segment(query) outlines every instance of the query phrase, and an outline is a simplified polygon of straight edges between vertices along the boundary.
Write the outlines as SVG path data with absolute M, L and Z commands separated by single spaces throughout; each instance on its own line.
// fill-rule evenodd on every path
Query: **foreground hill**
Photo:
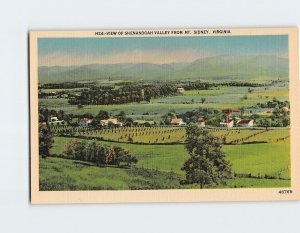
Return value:
M 215 81 L 219 80 L 226 81 L 230 80 L 255 81 L 260 77 L 264 77 L 265 80 L 270 80 L 279 77 L 284 78 L 288 78 L 288 59 L 269 55 L 260 55 L 258 56 L 218 56 L 198 59 L 190 63 L 150 64 L 152 63 L 130 63 L 108 64 L 93 64 L 80 66 L 60 67 L 61 66 L 47 67 L 43 66 L 38 68 L 39 82 L 43 83 L 74 81 L 103 80 L 107 79 L 116 80 L 154 80 L 159 79 L 176 80 L 200 78 L 204 80 L 210 80 Z

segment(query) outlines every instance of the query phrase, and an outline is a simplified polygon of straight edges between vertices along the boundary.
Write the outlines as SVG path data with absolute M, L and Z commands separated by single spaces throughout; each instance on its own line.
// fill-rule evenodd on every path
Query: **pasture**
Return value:
M 173 126 L 161 126 L 157 125 L 152 127 L 137 126 L 131 127 L 92 129 L 82 127 L 74 128 L 67 126 L 50 127 L 54 137 L 54 143 L 50 153 L 55 156 L 62 156 L 66 143 L 72 139 L 81 140 L 94 140 L 98 143 L 120 147 L 127 150 L 139 160 L 134 168 L 126 169 L 111 167 L 97 167 L 90 163 L 54 157 L 40 158 L 40 190 L 105 190 L 149 189 L 200 188 L 196 185 L 181 185 L 180 181 L 184 179 L 184 173 L 181 169 L 184 163 L 189 157 L 184 145 L 186 138 L 185 127 Z M 290 136 L 289 128 L 238 128 L 229 129 L 209 128 L 211 134 L 218 136 L 223 144 L 222 148 L 231 164 L 235 177 L 229 180 L 225 186 L 220 185 L 209 188 L 274 187 L 290 187 Z M 179 114 L 201 108 L 207 108 L 215 110 L 242 108 L 246 108 L 270 101 L 275 97 L 279 100 L 288 100 L 288 87 L 275 85 L 264 87 L 247 87 L 232 87 L 222 86 L 209 90 L 189 90 L 175 96 L 167 96 L 146 102 L 109 105 L 86 105 L 79 108 L 75 105 L 70 105 L 67 99 L 39 99 L 39 107 L 47 107 L 48 109 L 61 110 L 68 114 L 81 115 L 87 113 L 97 115 L 100 110 L 107 111 L 111 117 L 123 110 L 129 118 L 160 121 L 162 116 L 174 109 Z M 64 133 L 68 129 L 72 134 Z
M 277 131 L 273 131 L 271 143 L 248 144 L 232 145 L 223 145 L 223 151 L 225 152 L 227 159 L 231 162 L 232 166 L 233 172 L 240 174 L 247 174 L 251 173 L 252 176 L 259 177 L 269 176 L 288 179 L 290 175 L 289 139 L 288 138 L 277 143 L 275 136 L 280 136 Z M 143 145 L 126 143 L 110 142 L 96 142 L 98 143 L 119 146 L 129 151 L 138 158 L 137 167 L 152 169 L 157 169 L 161 171 L 168 172 L 172 171 L 178 174 L 183 175 L 181 168 L 188 155 L 183 145 Z M 64 146 L 71 138 L 58 137 L 54 137 L 54 145 L 51 151 L 52 154 L 62 154 L 64 150 Z
M 199 188 L 197 184 L 191 185 L 180 185 L 180 181 L 182 177 L 173 172 L 162 172 L 158 170 L 138 168 L 130 169 L 110 168 L 108 167 L 104 168 L 96 167 L 91 164 L 85 163 L 81 161 L 50 157 L 45 159 L 40 158 L 39 171 L 39 190 L 46 191 L 81 190 L 135 190 L 140 189 L 144 190 L 151 189 L 180 189 Z M 207 188 L 247 188 L 290 187 L 290 180 L 261 179 L 247 178 L 236 178 L 228 180 L 226 185 L 220 185 Z
M 270 100 L 275 97 L 281 100 L 285 100 L 288 99 L 288 94 L 289 92 L 287 88 L 279 87 L 255 87 L 251 88 L 247 87 L 231 87 L 221 86 L 216 89 L 206 90 L 191 90 L 185 91 L 182 95 L 174 96 L 167 97 L 153 100 L 153 103 L 171 103 L 175 104 L 186 103 L 195 103 L 202 104 L 201 99 L 205 98 L 206 105 L 216 106 L 218 104 L 225 104 L 227 108 L 228 104 L 243 106 L 242 105 L 248 106 L 255 105 L 255 103 Z M 246 96 L 248 98 L 243 98 Z
M 274 97 L 280 100 L 288 100 L 288 88 L 284 87 L 259 87 L 251 88 L 253 92 L 249 93 L 248 87 L 226 87 L 222 86 L 218 88 L 210 90 L 197 90 L 185 91 L 183 95 L 179 94 L 175 96 L 170 96 L 151 100 L 150 103 L 146 102 L 110 105 L 86 105 L 79 109 L 76 105 L 70 105 L 67 99 L 39 99 L 39 107 L 45 107 L 56 110 L 63 110 L 67 113 L 78 114 L 82 114 L 89 113 L 95 115 L 101 110 L 108 111 L 111 115 L 115 115 L 122 111 L 134 118 L 138 118 L 146 112 L 154 116 L 160 116 L 174 109 L 178 113 L 183 113 L 187 111 L 191 111 L 193 109 L 204 108 L 208 108 L 220 110 L 226 108 L 238 108 L 255 106 L 258 102 L 263 103 L 269 101 Z M 202 98 L 205 98 L 205 102 L 202 104 Z

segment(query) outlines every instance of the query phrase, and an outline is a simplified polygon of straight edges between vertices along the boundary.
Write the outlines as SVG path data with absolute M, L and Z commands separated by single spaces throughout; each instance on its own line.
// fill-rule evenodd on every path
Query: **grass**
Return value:
M 231 162 L 232 166 L 232 170 L 237 173 L 251 173 L 252 176 L 259 176 L 264 177 L 265 175 L 289 179 L 290 177 L 290 160 L 289 156 L 290 152 L 289 148 L 289 144 L 287 141 L 286 143 L 276 144 L 277 143 L 259 144 L 238 145 L 232 146 L 225 146 L 223 151 L 227 154 L 227 159 Z
M 88 163 L 84 163 L 80 161 L 70 160 L 59 158 L 50 157 L 45 159 L 40 158 L 40 175 L 39 187 L 41 191 L 68 190 L 133 190 L 140 189 L 144 190 L 151 189 L 178 189 L 182 188 L 186 189 L 193 188 L 199 188 L 199 186 L 195 184 L 191 185 L 180 185 L 181 178 L 174 173 L 170 172 L 163 172 L 155 170 L 145 169 L 136 169 L 104 168 L 92 166 Z M 222 185 L 211 187 L 212 188 L 240 188 L 245 187 L 250 188 L 266 187 L 290 187 L 290 181 L 286 180 L 255 179 L 247 178 L 237 178 L 228 180 L 228 181 L 226 186 Z
M 40 157 L 40 190 L 112 190 L 157 189 L 180 188 L 179 182 L 181 178 L 174 173 L 161 172 L 156 170 L 138 169 L 135 168 L 131 169 L 125 169 L 105 167 L 100 167 L 92 166 L 88 163 L 74 160 L 70 160 L 59 158 L 50 158 L 52 157 L 44 159 Z
M 60 109 L 63 110 L 67 107 L 72 106 L 68 104 L 68 99 L 62 99 L 64 98 L 59 99 L 39 98 L 39 107 L 44 107 L 49 109 L 60 110 Z
M 152 169 L 158 169 L 162 171 L 173 171 L 177 173 L 182 175 L 184 173 L 180 170 L 184 162 L 188 157 L 188 155 L 185 150 L 183 145 L 139 145 L 123 143 L 105 142 L 101 142 L 101 143 L 113 146 L 119 146 L 129 151 L 138 158 L 138 162 L 137 166 Z M 55 137 L 54 142 L 53 148 L 51 150 L 51 154 L 62 154 L 64 150 L 65 145 L 71 138 Z
M 77 106 L 68 104 L 67 99 L 39 99 L 39 106 L 47 107 L 50 109 L 58 110 L 63 109 L 66 113 L 79 114 L 90 113 L 96 115 L 101 109 L 109 112 L 113 115 L 117 114 L 121 111 L 124 111 L 127 115 L 131 115 L 132 117 L 139 116 L 146 112 L 147 112 L 151 115 L 162 115 L 172 110 L 176 110 L 177 113 L 183 113 L 190 110 L 200 108 L 198 107 L 216 109 L 220 110 L 226 108 L 233 108 L 250 107 L 255 105 L 259 102 L 261 103 L 269 101 L 274 97 L 280 100 L 287 100 L 289 91 L 286 87 L 270 87 L 266 90 L 262 87 L 250 88 L 254 90 L 252 93 L 248 93 L 248 87 L 220 87 L 219 89 L 207 90 L 195 90 L 187 91 L 182 95 L 166 97 L 152 100 L 150 103 L 134 103 L 115 105 L 87 105 L 80 109 L 77 108 Z M 201 101 L 202 97 L 206 99 L 202 105 Z M 242 99 L 247 94 L 247 99 L 242 100 Z
M 247 174 L 251 173 L 252 176 L 257 176 L 264 177 L 265 175 L 290 179 L 290 172 L 289 141 L 278 143 L 251 144 L 235 145 L 227 145 L 223 146 L 223 151 L 225 152 L 227 159 L 231 162 L 232 166 L 233 172 L 241 174 Z M 184 174 L 181 168 L 184 162 L 189 157 L 183 145 L 140 145 L 123 143 L 105 142 L 97 142 L 115 146 L 119 146 L 130 151 L 134 155 L 136 156 L 138 160 L 137 167 L 153 169 L 157 169 L 161 171 L 168 172 L 172 171 L 180 175 Z M 54 137 L 55 143 L 50 153 L 57 154 L 63 154 L 65 143 L 71 138 Z
M 209 95 L 207 96 L 216 95 L 221 95 L 225 93 L 225 91 L 220 89 L 221 90 L 215 89 L 211 90 L 192 90 L 184 91 L 183 95 L 186 96 L 204 95 Z
M 232 179 L 228 180 L 226 186 L 219 186 L 225 188 L 230 188 L 274 188 L 279 187 L 277 188 L 289 187 L 292 185 L 291 184 L 290 180 L 286 180 L 264 179 L 242 178 L 235 178 L 237 179 Z

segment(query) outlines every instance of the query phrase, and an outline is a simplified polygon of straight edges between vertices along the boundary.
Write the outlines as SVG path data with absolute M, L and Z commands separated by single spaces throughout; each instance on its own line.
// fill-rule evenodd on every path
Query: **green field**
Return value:
M 145 111 L 151 115 L 156 115 L 160 116 L 174 109 L 178 113 L 183 113 L 192 109 L 205 108 L 217 109 L 220 110 L 226 108 L 235 108 L 250 107 L 255 105 L 259 102 L 262 103 L 270 100 L 274 97 L 282 101 L 288 99 L 288 88 L 284 87 L 268 87 L 266 90 L 262 87 L 250 88 L 253 89 L 253 93 L 248 93 L 248 87 L 220 87 L 219 89 L 205 90 L 197 90 L 185 91 L 183 95 L 172 96 L 154 99 L 149 103 L 134 103 L 114 105 L 87 105 L 82 108 L 78 109 L 76 105 L 70 105 L 66 99 L 39 99 L 39 107 L 45 107 L 56 110 L 63 110 L 67 113 L 80 114 L 90 113 L 96 115 L 101 110 L 107 111 L 112 115 L 118 114 L 120 111 L 124 111 L 128 115 L 135 117 L 141 116 Z M 200 100 L 205 97 L 205 102 L 202 104 Z M 248 99 L 242 99 L 246 95 Z
M 217 89 L 207 90 L 197 90 L 185 91 L 182 95 L 165 97 L 153 100 L 153 103 L 168 104 L 198 103 L 199 105 L 204 107 L 211 108 L 220 109 L 220 103 L 222 108 L 231 108 L 236 107 L 236 108 L 252 106 L 259 102 L 266 102 L 274 97 L 281 100 L 287 100 L 289 92 L 287 88 L 269 87 L 266 91 L 264 87 L 260 87 L 250 88 L 252 93 L 249 93 L 249 87 L 221 87 Z M 201 101 L 204 97 L 205 101 L 203 105 Z
M 237 173 L 253 173 L 253 175 L 273 175 L 283 170 L 282 178 L 290 178 L 289 171 L 290 166 L 289 159 L 289 140 L 284 143 L 276 144 L 277 143 L 268 144 L 270 143 L 258 144 L 236 145 L 227 145 L 223 146 L 223 149 L 231 163 L 232 163 L 233 171 Z M 188 157 L 188 155 L 184 148 L 184 145 L 139 145 L 123 143 L 103 142 L 97 142 L 112 145 L 117 145 L 129 151 L 138 158 L 138 162 L 137 166 L 148 168 L 157 168 L 163 171 L 173 171 L 179 174 L 182 174 L 181 168 L 184 162 Z M 70 138 L 54 137 L 55 142 L 51 152 L 54 154 L 62 154 L 63 152 L 65 143 L 70 140 Z
M 90 164 L 79 161 L 70 160 L 59 158 L 51 158 L 40 159 L 40 175 L 40 190 L 47 191 L 60 190 L 112 190 L 157 189 L 161 189 L 200 188 L 196 185 L 180 185 L 180 181 L 181 177 L 171 172 L 163 172 L 151 169 L 132 169 L 106 168 L 95 167 Z M 211 188 L 240 188 L 245 187 L 249 188 L 268 187 L 290 187 L 290 180 L 284 180 L 257 179 L 247 178 L 236 178 L 228 180 L 228 181 L 226 186 L 215 186 Z
M 183 185 L 179 182 L 184 179 L 184 173 L 181 168 L 189 156 L 184 145 L 186 139 L 185 127 L 156 126 L 154 127 L 128 127 L 78 131 L 73 135 L 91 140 L 96 137 L 97 143 L 121 147 L 127 150 L 139 160 L 133 168 L 124 169 L 113 167 L 97 167 L 90 163 L 54 157 L 40 158 L 40 190 L 105 190 L 148 189 L 200 188 L 196 185 Z M 288 128 L 278 128 L 274 129 L 256 128 L 251 129 L 235 128 L 228 130 L 213 127 L 210 131 L 212 135 L 220 137 L 226 157 L 232 163 L 232 170 L 235 175 L 233 179 L 228 180 L 227 184 L 214 186 L 207 188 L 274 187 L 290 187 L 290 141 Z M 101 110 L 108 111 L 110 117 L 124 111 L 128 117 L 135 119 L 152 120 L 159 122 L 162 116 L 173 109 L 177 114 L 202 108 L 209 108 L 215 110 L 229 109 L 255 106 L 259 103 L 264 103 L 271 100 L 275 97 L 279 100 L 288 100 L 288 88 L 275 86 L 271 87 L 254 87 L 249 93 L 249 87 L 226 87 L 222 86 L 211 90 L 191 90 L 175 96 L 167 96 L 146 102 L 115 105 L 87 105 L 79 108 L 75 105 L 70 105 L 67 99 L 39 99 L 39 106 L 57 110 L 63 110 L 68 114 L 82 114 L 89 113 L 95 115 Z M 55 156 L 62 156 L 66 143 L 73 138 L 55 136 L 53 146 L 50 153 Z M 57 128 L 53 135 L 59 135 L 61 131 Z M 72 126 L 62 126 L 67 128 Z
M 232 164 L 232 168 L 234 172 L 239 173 L 250 173 L 255 176 L 263 176 L 267 175 L 277 177 L 289 179 L 290 177 L 290 161 L 289 157 L 290 151 L 288 142 L 280 144 L 270 143 L 272 144 L 256 144 L 228 146 L 224 146 L 224 151 L 226 154 L 228 159 Z

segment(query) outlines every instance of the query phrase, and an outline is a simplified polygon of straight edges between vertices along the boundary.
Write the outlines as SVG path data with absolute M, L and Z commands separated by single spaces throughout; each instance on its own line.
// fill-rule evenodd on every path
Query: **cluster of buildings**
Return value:
M 107 126 L 111 125 L 116 126 L 122 126 L 122 122 L 119 122 L 117 118 L 110 118 L 108 119 L 100 120 L 100 122 L 99 122 L 101 126 Z M 86 127 L 90 125 L 93 121 L 93 119 L 85 117 L 80 119 L 78 124 L 82 127 Z
M 59 120 L 58 117 L 54 116 L 51 115 L 48 120 L 48 124 L 50 125 L 54 125 L 52 126 L 57 125 L 64 125 L 65 123 L 65 121 L 63 120 Z
M 222 112 L 226 117 L 226 119 L 221 122 L 220 123 L 220 127 L 223 128 L 231 128 L 235 126 L 238 127 L 253 127 L 254 125 L 254 120 L 250 119 L 242 119 L 245 111 L 244 109 L 242 114 L 242 111 L 239 109 L 223 109 Z M 233 118 L 235 118 L 236 122 L 235 122 Z
M 223 128 L 242 127 L 254 127 L 254 119 L 245 119 L 244 117 L 250 116 L 254 114 L 263 115 L 268 114 L 272 114 L 273 109 L 269 108 L 249 108 L 242 111 L 239 109 L 223 109 L 222 112 L 226 118 L 219 123 L 219 127 Z M 115 126 L 120 127 L 124 125 L 120 122 L 117 118 L 109 117 L 111 118 L 100 120 L 99 123 L 102 126 Z M 65 123 L 64 120 L 60 120 L 55 116 L 51 115 L 48 120 L 48 125 L 62 125 Z M 182 118 L 177 118 L 175 115 L 170 121 L 170 125 L 177 126 L 183 126 L 187 125 Z M 79 120 L 78 124 L 82 127 L 86 127 L 90 125 L 94 120 L 94 119 L 88 117 L 84 117 Z M 136 125 L 142 125 L 144 124 L 155 125 L 155 122 L 153 121 L 136 120 L 132 122 Z M 205 127 L 205 117 L 200 117 L 196 123 L 201 127 Z M 281 110 L 288 113 L 289 109 L 286 107 Z M 185 91 L 178 88 L 178 91 Z
M 187 124 L 183 121 L 183 119 L 182 118 L 178 118 L 176 117 L 175 119 L 175 117 L 171 119 L 170 124 L 176 126 L 183 126 Z M 197 124 L 202 127 L 205 127 L 205 119 L 202 117 L 201 116 L 198 120 Z
M 253 127 L 254 125 L 254 120 L 250 119 L 243 119 L 243 116 L 249 116 L 253 114 L 262 114 L 272 113 L 272 109 L 260 109 L 260 111 L 255 111 L 255 113 L 253 113 L 254 109 L 247 109 L 246 114 L 239 109 L 225 109 L 221 112 L 225 115 L 225 119 L 219 123 L 219 127 L 223 128 L 242 127 Z M 179 118 L 175 117 L 171 119 L 170 124 L 176 126 L 182 126 L 186 125 L 182 118 Z M 201 116 L 198 120 L 197 124 L 202 127 L 205 127 L 205 118 Z
M 253 127 L 254 125 L 254 120 L 248 119 L 241 119 L 237 120 L 236 125 L 233 119 L 225 119 L 224 121 L 220 122 L 220 127 L 223 128 L 231 128 L 235 126 L 238 127 Z

